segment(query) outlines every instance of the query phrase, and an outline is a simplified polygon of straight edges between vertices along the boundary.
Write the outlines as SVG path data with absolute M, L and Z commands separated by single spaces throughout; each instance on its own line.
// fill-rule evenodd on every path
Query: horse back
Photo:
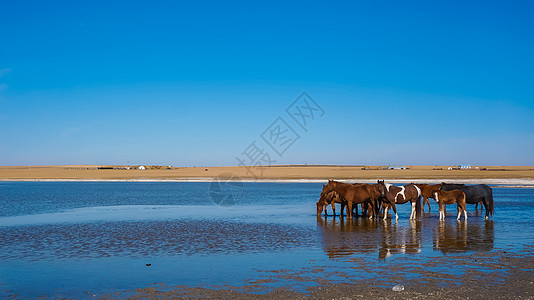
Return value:
M 434 192 L 436 192 L 439 188 L 442 185 L 438 184 L 434 184 L 436 185 L 425 185 L 421 190 L 422 196 L 426 198 L 434 198 Z
M 467 187 L 469 187 L 464 184 L 449 184 L 443 183 L 441 184 L 442 190 L 449 191 L 456 189 L 462 190 L 463 189 Z
M 350 198 L 353 203 L 359 203 L 374 199 L 373 198 L 373 194 L 372 189 L 371 189 L 369 184 L 363 184 L 359 185 L 354 185 L 349 188 L 349 192 L 348 193 Z
M 466 196 L 464 192 L 460 190 L 456 189 L 452 190 L 448 190 L 450 191 L 442 190 L 438 191 L 438 194 L 439 200 L 446 203 L 449 202 L 449 203 L 465 201 Z
M 450 193 L 452 198 L 457 201 L 465 201 L 466 195 L 463 191 L 456 189 L 448 192 Z
M 488 186 L 484 184 L 478 184 L 480 185 L 463 186 L 465 187 L 458 189 L 464 192 L 466 196 L 466 201 L 470 203 L 476 203 L 482 201 L 489 201 L 489 200 L 491 193 L 491 188 Z
M 405 190 L 406 200 L 416 199 L 419 198 L 420 194 L 419 196 L 418 186 L 417 188 L 416 185 L 412 183 L 409 184 L 404 186 Z

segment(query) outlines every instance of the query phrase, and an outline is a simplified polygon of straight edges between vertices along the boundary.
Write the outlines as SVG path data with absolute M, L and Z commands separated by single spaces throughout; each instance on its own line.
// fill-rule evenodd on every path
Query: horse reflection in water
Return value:
M 389 221 L 383 222 L 378 222 L 364 218 L 353 220 L 335 219 L 323 218 L 319 215 L 317 219 L 319 231 L 321 233 L 323 249 L 329 258 L 339 258 L 348 256 L 359 253 L 362 254 L 379 253 L 379 259 L 384 259 L 394 254 L 400 253 L 409 254 L 419 253 L 422 247 L 421 240 L 421 226 L 420 222 L 411 221 L 409 228 L 403 228 L 397 224 L 393 224 Z
M 427 219 L 422 221 L 411 221 L 401 224 L 389 221 L 375 221 L 364 218 L 350 219 L 324 218 L 318 215 L 317 223 L 323 249 L 329 258 L 338 259 L 360 254 L 368 256 L 378 252 L 378 260 L 385 260 L 397 254 L 420 254 L 424 249 L 440 251 L 444 254 L 451 252 L 486 251 L 493 249 L 494 243 L 493 221 L 475 222 L 450 222 Z
M 493 221 L 486 221 L 481 223 L 465 222 L 441 222 L 435 227 L 434 238 L 434 250 L 440 251 L 444 254 L 452 252 L 481 251 L 487 251 L 493 249 L 494 241 L 494 226 Z
M 371 253 L 376 252 L 378 246 L 376 242 L 378 237 L 378 232 L 377 228 L 380 224 L 366 218 L 361 218 L 353 220 L 346 220 L 342 218 L 338 219 L 334 218 L 325 218 L 317 216 L 318 227 L 322 240 L 323 249 L 329 258 L 338 258 L 352 255 L 356 253 Z
M 392 224 L 389 222 L 384 222 L 382 228 L 382 243 L 379 252 L 379 259 L 383 260 L 394 254 L 416 254 L 421 252 L 422 246 L 422 222 L 410 221 L 408 228 L 399 226 L 396 222 Z

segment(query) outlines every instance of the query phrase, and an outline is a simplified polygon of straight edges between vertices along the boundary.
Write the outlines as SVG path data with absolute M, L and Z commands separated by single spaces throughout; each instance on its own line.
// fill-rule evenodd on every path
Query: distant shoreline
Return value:
M 156 183 L 173 182 L 206 182 L 208 183 L 221 181 L 228 182 L 259 183 L 325 183 L 326 179 L 259 179 L 255 180 L 247 179 L 209 178 L 187 178 L 165 179 L 0 179 L 0 182 L 131 182 L 148 183 L 152 182 Z M 452 183 L 477 184 L 486 184 L 493 187 L 506 188 L 534 188 L 534 179 L 413 179 L 409 180 L 403 179 L 386 179 L 386 181 L 393 183 L 406 183 L 410 182 L 435 184 L 443 182 Z M 360 180 L 348 179 L 337 179 L 335 180 L 347 182 L 375 183 L 377 179 L 364 179 Z
M 240 166 L 220 167 L 190 167 L 148 166 L 144 169 L 134 168 L 127 169 L 123 166 L 68 165 L 70 166 L 0 166 L 0 181 L 82 182 L 202 182 L 225 181 L 258 182 L 276 182 L 285 183 L 296 182 L 323 183 L 330 179 L 351 182 L 374 183 L 378 178 L 394 183 L 437 183 L 444 182 L 473 184 L 482 183 L 494 186 L 503 185 L 509 187 L 534 187 L 534 166 L 474 166 L 470 169 L 457 169 L 449 170 L 449 166 L 402 166 L 407 169 L 385 169 L 381 166 L 351 166 L 329 165 L 280 165 L 268 167 L 244 167 Z

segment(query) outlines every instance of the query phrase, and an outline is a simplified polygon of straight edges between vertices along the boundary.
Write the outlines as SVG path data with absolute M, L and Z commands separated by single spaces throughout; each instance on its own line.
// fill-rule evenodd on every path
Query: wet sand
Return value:
M 258 294 L 253 283 L 247 286 L 237 287 L 224 287 L 219 289 L 201 288 L 192 288 L 185 286 L 173 286 L 157 285 L 110 295 L 103 295 L 104 298 L 113 299 L 127 296 L 132 299 L 189 298 L 242 299 L 300 299 L 304 298 L 323 299 L 355 299 L 362 298 L 385 299 L 534 299 L 534 247 L 526 247 L 524 255 L 502 251 L 487 253 L 477 253 L 467 256 L 441 256 L 409 270 L 410 276 L 395 274 L 402 274 L 406 270 L 400 266 L 378 265 L 374 264 L 363 265 L 358 261 L 358 267 L 371 269 L 378 275 L 370 280 L 361 280 L 351 277 L 352 283 L 330 284 L 327 279 L 321 280 L 316 280 L 318 286 L 312 287 L 305 292 L 298 292 L 292 291 L 288 288 L 279 288 L 263 294 Z M 430 271 L 434 267 L 442 267 L 446 265 L 451 268 L 469 268 L 462 276 L 453 276 Z M 297 274 L 286 273 L 283 270 L 272 276 L 278 278 L 288 277 L 294 280 L 310 281 L 308 277 Z M 396 292 L 391 289 L 395 284 L 401 284 L 405 287 L 403 291 Z M 417 275 L 422 279 L 412 279 L 413 275 Z M 410 260 L 406 259 L 405 263 L 409 266 Z M 484 269 L 488 271 L 483 272 L 476 269 Z

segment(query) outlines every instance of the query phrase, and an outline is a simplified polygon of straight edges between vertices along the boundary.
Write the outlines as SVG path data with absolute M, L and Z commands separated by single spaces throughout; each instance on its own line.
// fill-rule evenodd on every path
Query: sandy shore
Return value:
M 132 169 L 128 170 L 116 169 L 98 169 L 99 166 L 77 165 L 79 166 L 0 166 L 0 180 L 7 181 L 201 181 L 226 180 L 257 181 L 290 182 L 323 182 L 329 179 L 364 182 L 374 182 L 378 179 L 385 179 L 391 182 L 421 182 L 436 183 L 444 181 L 450 182 L 481 183 L 495 185 L 534 186 L 534 166 L 480 166 L 465 170 L 447 170 L 448 166 L 409 166 L 404 170 L 383 170 L 376 166 L 274 166 L 261 168 L 257 167 L 191 167 L 163 169 L 148 169 L 144 170 Z

